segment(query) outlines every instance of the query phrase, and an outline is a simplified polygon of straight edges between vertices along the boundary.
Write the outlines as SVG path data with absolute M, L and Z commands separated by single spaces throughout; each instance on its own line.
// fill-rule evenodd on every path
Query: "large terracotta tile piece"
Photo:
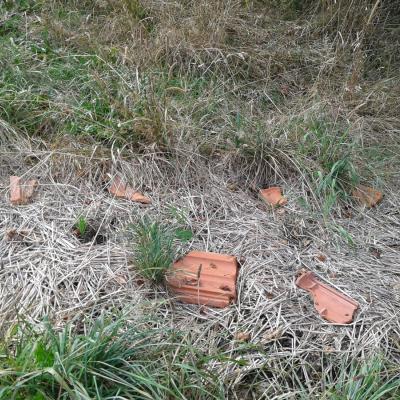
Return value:
M 14 205 L 27 204 L 33 195 L 35 189 L 38 183 L 37 180 L 29 180 L 26 182 L 22 183 L 21 178 L 17 176 L 10 176 L 10 202 Z
M 308 291 L 313 297 L 315 306 L 320 315 L 325 319 L 331 322 L 339 324 L 347 324 L 352 322 L 355 311 L 358 309 L 358 303 L 352 299 L 333 288 L 317 280 L 315 276 L 312 272 L 305 272 L 296 281 L 297 286 Z
M 360 203 L 365 206 L 369 208 L 373 207 L 381 202 L 383 198 L 383 196 L 381 192 L 374 189 L 370 187 L 362 185 L 358 185 L 353 191 L 352 194 L 355 199 Z
M 113 179 L 108 189 L 111 194 L 118 198 L 125 198 L 125 199 L 144 204 L 152 203 L 150 199 L 142 194 L 136 191 L 129 185 L 123 182 L 120 177 L 116 176 Z
M 236 257 L 232 256 L 214 253 L 197 251 L 192 251 L 182 258 L 175 262 L 170 272 L 167 277 L 167 285 L 180 301 L 192 304 L 206 305 L 221 308 L 226 307 L 231 303 L 236 301 L 236 283 L 238 271 L 238 264 Z
M 287 204 L 287 199 L 282 195 L 282 191 L 280 187 L 269 187 L 271 188 L 261 189 L 260 192 L 260 197 L 267 203 L 273 206 L 282 206 L 286 204 Z

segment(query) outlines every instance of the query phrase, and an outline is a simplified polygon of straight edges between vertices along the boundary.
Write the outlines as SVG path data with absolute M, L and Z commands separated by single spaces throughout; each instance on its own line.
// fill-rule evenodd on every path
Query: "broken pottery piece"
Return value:
M 251 338 L 251 334 L 247 332 L 240 332 L 242 331 L 238 332 L 234 335 L 234 339 L 238 341 L 244 342 L 248 342 Z
M 221 308 L 226 307 L 236 300 L 236 282 L 238 271 L 238 263 L 236 257 L 232 256 L 214 253 L 197 251 L 192 251 L 182 258 L 176 261 L 167 277 L 167 285 L 180 301 L 192 304 L 206 305 Z
M 317 280 L 315 276 L 312 272 L 306 272 L 299 276 L 296 281 L 297 286 L 310 292 L 313 297 L 315 306 L 320 315 L 325 319 L 331 322 L 339 324 L 347 324 L 352 322 L 354 314 L 358 307 L 358 303 L 352 299 L 333 288 Z
M 151 200 L 149 198 L 127 186 L 125 193 L 125 197 L 129 200 L 136 202 L 142 203 L 143 204 L 147 204 L 151 203 Z
M 282 192 L 280 187 L 271 187 L 269 188 L 260 190 L 260 195 L 263 200 L 267 203 L 273 206 L 282 206 L 286 204 L 287 203 L 287 199 L 286 198 L 282 196 Z
M 144 204 L 152 203 L 150 199 L 142 194 L 136 191 L 129 185 L 123 182 L 120 177 L 116 176 L 113 179 L 110 186 L 109 185 L 108 191 L 116 197 L 119 198 L 124 198 L 132 201 L 137 202 Z
M 373 207 L 381 202 L 383 197 L 382 193 L 370 187 L 365 186 L 363 185 L 359 185 L 353 190 L 352 194 L 355 199 L 360 203 L 368 208 L 369 208 Z
M 108 189 L 108 191 L 116 197 L 120 198 L 124 198 L 125 196 L 126 183 L 125 185 L 118 176 L 117 176 L 112 179 L 111 184 Z
M 25 183 L 21 183 L 21 178 L 17 176 L 10 176 L 10 202 L 14 205 L 27 204 L 33 195 L 35 189 L 37 185 L 37 180 L 29 180 Z

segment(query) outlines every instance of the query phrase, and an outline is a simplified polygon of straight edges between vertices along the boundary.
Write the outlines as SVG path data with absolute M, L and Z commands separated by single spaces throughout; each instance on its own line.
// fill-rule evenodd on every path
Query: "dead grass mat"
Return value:
M 114 150 L 110 158 L 97 156 L 95 149 L 85 157 L 66 150 L 51 151 L 10 133 L 1 148 L 0 215 L 0 315 L 4 329 L 21 315 L 35 323 L 48 315 L 57 327 L 74 318 L 130 308 L 134 317 L 154 313 L 159 324 L 187 331 L 198 347 L 211 354 L 222 352 L 233 359 L 246 361 L 245 365 L 215 361 L 210 365 L 240 399 L 242 383 L 259 382 L 252 396 L 277 396 L 284 393 L 296 399 L 295 382 L 299 375 L 310 394 L 320 391 L 320 374 L 334 371 L 339 365 L 334 360 L 350 360 L 382 353 L 399 364 L 400 248 L 400 218 L 397 192 L 387 192 L 383 204 L 372 210 L 355 210 L 352 218 L 334 221 L 346 228 L 355 239 L 355 247 L 339 245 L 333 232 L 297 205 L 296 200 L 302 193 L 300 181 L 281 182 L 289 201 L 284 214 L 273 213 L 248 190 L 229 190 L 225 176 L 217 166 L 210 165 L 199 157 L 188 155 L 173 162 L 151 152 L 127 159 Z M 196 249 L 232 254 L 244 260 L 238 280 L 238 302 L 227 309 L 217 310 L 175 302 L 162 286 L 157 287 L 141 280 L 131 262 L 132 252 L 128 226 L 147 215 L 169 224 L 176 224 L 176 214 L 170 210 L 179 210 L 195 236 L 182 250 Z M 319 317 L 308 294 L 294 286 L 295 274 L 301 268 L 308 268 L 359 302 L 360 308 L 352 325 L 335 327 Z M 143 206 L 111 197 L 106 190 L 107 172 L 112 176 L 117 172 L 152 199 L 151 206 Z M 39 187 L 32 203 L 24 206 L 12 206 L 8 200 L 8 180 L 10 174 L 39 179 Z M 72 232 L 73 226 L 81 214 L 108 240 L 101 244 L 81 243 Z M 237 343 L 233 337 L 242 332 L 250 334 L 250 344 Z M 319 253 L 326 256 L 324 263 L 318 260 Z

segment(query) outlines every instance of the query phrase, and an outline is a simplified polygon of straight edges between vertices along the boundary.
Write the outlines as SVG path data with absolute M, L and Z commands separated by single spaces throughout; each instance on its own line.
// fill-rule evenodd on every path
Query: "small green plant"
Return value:
M 139 0 L 124 0 L 124 2 L 126 6 L 128 11 L 133 18 L 140 20 L 144 19 L 146 16 L 146 12 L 141 3 Z
M 175 237 L 182 242 L 189 241 L 193 238 L 193 234 L 192 230 L 186 228 L 188 225 L 188 218 L 187 213 L 184 209 L 179 209 L 173 206 L 170 206 L 169 209 L 171 216 L 173 216 L 178 226 L 175 230 Z
M 314 177 L 317 188 L 317 194 L 324 199 L 323 206 L 323 211 L 324 215 L 328 215 L 332 207 L 337 203 L 338 199 L 346 199 L 348 196 L 349 189 L 354 186 L 357 178 L 353 164 L 349 160 L 348 158 L 344 158 L 335 162 L 327 172 L 318 171 L 314 173 Z
M 86 325 L 85 334 L 77 333 L 72 323 L 58 333 L 47 321 L 42 329 L 23 323 L 15 326 L 0 345 L 0 400 L 44 399 L 75 400 L 104 399 L 217 399 L 223 399 L 219 383 L 204 367 L 208 359 L 189 344 L 180 333 L 172 330 L 147 328 L 145 322 L 129 325 L 124 317 L 114 316 L 112 320 L 102 316 L 94 322 L 90 322 Z
M 397 378 L 387 367 L 383 359 L 378 357 L 362 363 L 354 363 L 349 368 L 343 367 L 340 375 L 336 383 L 332 385 L 323 399 L 330 400 L 368 400 L 391 399 L 396 399 L 400 398 L 400 379 L 397 370 Z
M 355 244 L 354 238 L 352 236 L 346 229 L 339 225 L 335 224 L 331 225 L 330 224 L 330 228 L 339 235 L 339 237 L 345 241 L 349 246 L 354 246 Z
M 178 228 L 175 230 L 175 234 L 176 238 L 182 241 L 190 241 L 193 237 L 193 232 L 190 230 L 188 229 Z
M 312 165 L 307 167 L 318 196 L 323 199 L 323 203 L 322 207 L 324 215 L 328 215 L 332 207 L 336 204 L 339 199 L 346 199 L 350 190 L 358 182 L 359 178 L 354 165 L 352 157 L 354 144 L 350 140 L 348 132 L 338 132 L 336 127 L 330 124 L 319 121 L 313 121 L 306 130 L 301 140 L 300 147 L 300 151 L 307 160 L 313 160 Z
M 145 218 L 137 224 L 134 229 L 135 249 L 135 264 L 143 276 L 156 282 L 160 282 L 163 278 L 165 273 L 171 266 L 176 256 L 176 250 L 174 244 L 175 232 L 157 222 L 152 222 Z
M 82 237 L 85 236 L 86 232 L 87 232 L 88 224 L 87 220 L 82 216 L 81 215 L 75 225 L 75 227 L 78 231 L 80 236 Z

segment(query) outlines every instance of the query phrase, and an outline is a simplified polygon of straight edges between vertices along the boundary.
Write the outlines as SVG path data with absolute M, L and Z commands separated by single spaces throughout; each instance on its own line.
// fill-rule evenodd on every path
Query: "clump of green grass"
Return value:
M 75 227 L 79 233 L 80 236 L 83 237 L 87 231 L 88 227 L 88 223 L 84 216 L 80 216 L 76 223 L 75 222 Z
M 38 135 L 45 138 L 63 135 L 67 133 L 77 136 L 88 136 L 105 143 L 130 139 L 135 143 L 140 135 L 133 130 L 132 121 L 136 112 L 125 105 L 123 100 L 131 93 L 128 83 L 120 79 L 121 67 L 117 73 L 113 65 L 92 51 L 77 54 L 70 48 L 60 47 L 56 44 L 52 35 L 44 24 L 37 24 L 29 36 L 25 37 L 24 20 L 17 14 L 7 19 L 4 24 L 0 24 L 0 117 L 6 120 L 18 129 L 32 135 Z
M 85 334 L 77 333 L 72 324 L 67 325 L 62 331 L 56 332 L 48 322 L 40 332 L 29 324 L 20 324 L 14 327 L 8 336 L 0 345 L 0 400 L 21 399 L 48 400 L 135 399 L 215 399 L 222 398 L 221 389 L 217 381 L 203 366 L 207 359 L 188 344 L 177 332 L 162 330 L 136 325 L 128 325 L 123 317 L 112 320 L 102 317 L 88 326 Z
M 171 215 L 175 220 L 175 225 L 177 225 L 176 229 L 174 230 L 175 236 L 179 241 L 184 242 L 190 241 L 193 237 L 193 233 L 191 229 L 188 229 L 188 221 L 189 219 L 186 211 L 170 205 L 169 210 Z
M 174 231 L 163 225 L 157 222 L 152 222 L 148 219 L 144 219 L 137 224 L 134 228 L 134 238 L 135 264 L 143 276 L 156 282 L 162 281 L 166 272 L 171 266 L 177 255 L 177 251 L 174 242 L 176 235 Z
M 355 184 L 360 180 L 354 164 L 353 156 L 355 145 L 352 141 L 347 130 L 339 130 L 333 125 L 320 120 L 313 120 L 304 131 L 302 135 L 299 148 L 300 156 L 306 160 L 306 168 L 311 178 L 315 191 L 319 198 L 323 200 L 322 207 L 324 215 L 328 215 L 335 204 L 340 200 L 346 200 Z
M 124 0 L 125 5 L 128 11 L 132 17 L 138 20 L 143 20 L 146 16 L 146 12 L 144 8 L 139 0 Z
M 327 392 L 323 398 L 327 400 L 368 400 L 391 399 L 398 399 L 400 396 L 400 381 L 398 367 L 397 374 L 393 376 L 393 371 L 389 371 L 382 358 L 377 357 L 362 363 L 353 363 L 350 368 L 342 368 L 340 375 L 337 381 Z
M 30 12 L 39 10 L 42 5 L 43 1 L 41 0 L 7 0 L 0 3 L 0 12 L 4 11 L 25 12 Z

